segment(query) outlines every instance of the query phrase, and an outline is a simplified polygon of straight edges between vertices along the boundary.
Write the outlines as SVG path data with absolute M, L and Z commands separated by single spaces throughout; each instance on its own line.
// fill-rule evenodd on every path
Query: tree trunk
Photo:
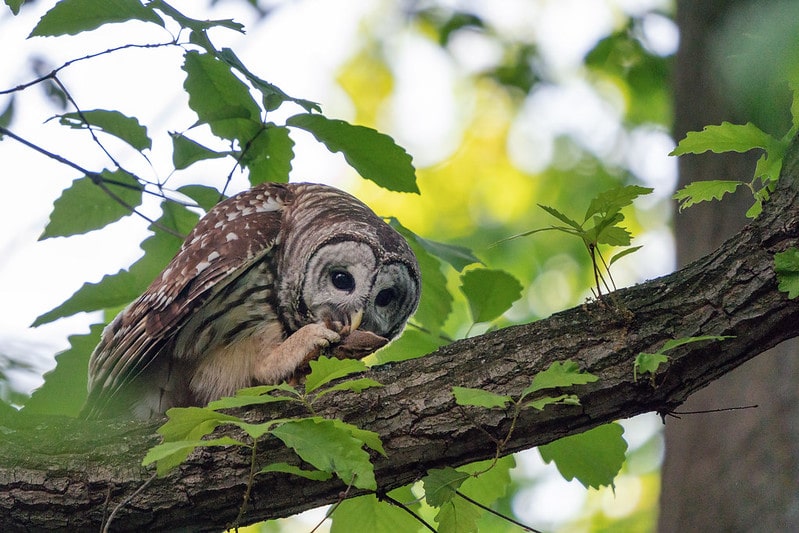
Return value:
M 761 217 L 716 251 L 676 273 L 605 296 L 602 301 L 586 304 L 531 324 L 512 327 L 450 344 L 423 358 L 375 368 L 368 375 L 386 385 L 357 394 L 332 393 L 323 398 L 317 408 L 319 415 L 339 418 L 380 434 L 388 457 L 375 456 L 375 476 L 381 491 L 413 482 L 433 468 L 491 458 L 511 425 L 508 411 L 455 407 L 452 386 L 478 387 L 502 394 L 519 395 L 535 374 L 556 361 L 571 359 L 600 378 L 596 382 L 573 388 L 582 405 L 524 410 L 502 455 L 535 446 L 611 421 L 650 411 L 668 413 L 696 391 L 746 361 L 786 339 L 799 336 L 799 303 L 778 290 L 772 255 L 799 244 L 799 141 L 790 148 L 780 186 Z M 152 425 L 122 424 L 7 416 L 0 423 L 0 531 L 41 530 L 97 531 L 110 510 L 119 507 L 112 530 L 218 530 L 233 522 L 241 504 L 248 469 L 249 451 L 228 447 L 197 451 L 175 472 L 138 490 L 151 476 L 151 471 L 139 466 L 145 451 L 157 441 Z M 257 476 L 245 522 L 284 516 L 335 501 L 345 488 L 340 481 L 317 482 L 275 474 Z M 721 342 L 692 343 L 669 352 L 670 360 L 653 376 L 633 377 L 636 354 L 657 351 L 666 340 L 702 335 L 733 336 Z M 297 460 L 273 438 L 259 445 L 258 464 Z M 297 414 L 297 410 L 268 407 L 246 413 L 254 421 Z
M 687 531 L 799 531 L 799 374 L 798 343 L 794 340 L 785 343 L 727 374 L 690 398 L 681 409 L 691 411 L 757 405 L 756 409 L 686 416 L 668 423 L 665 430 L 666 452 L 663 466 L 659 530 L 664 533 Z M 676 60 L 675 93 L 675 137 L 680 140 L 685 134 L 722 121 L 745 122 L 749 117 L 737 117 L 727 106 L 709 56 L 714 34 L 726 16 L 744 3 L 730 0 L 702 2 L 686 0 L 678 2 L 678 22 L 681 32 L 681 47 Z M 739 231 L 745 221 L 743 214 L 751 203 L 751 194 L 742 193 L 730 201 L 701 204 L 679 214 L 675 217 L 678 263 L 684 265 L 716 248 L 723 240 Z M 752 179 L 755 161 L 749 154 L 705 154 L 680 157 L 680 186 L 701 179 Z

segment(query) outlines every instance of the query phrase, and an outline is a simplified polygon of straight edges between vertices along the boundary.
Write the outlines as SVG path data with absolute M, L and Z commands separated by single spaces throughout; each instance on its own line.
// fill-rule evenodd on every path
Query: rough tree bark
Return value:
M 602 300 L 570 309 L 544 320 L 456 342 L 422 358 L 376 368 L 368 373 L 386 386 L 356 395 L 330 394 L 321 403 L 319 414 L 337 417 L 379 433 L 389 457 L 375 457 L 377 485 L 386 490 L 415 481 L 429 469 L 490 458 L 497 449 L 487 434 L 502 438 L 509 429 L 508 412 L 456 408 L 450 389 L 455 385 L 483 388 L 505 394 L 518 394 L 538 372 L 557 360 L 571 359 L 599 377 L 599 381 L 574 389 L 582 401 L 580 406 L 550 406 L 543 411 L 525 410 L 504 454 L 532 447 L 611 421 L 649 411 L 668 413 L 693 393 L 739 365 L 788 338 L 799 336 L 799 302 L 778 291 L 772 255 L 799 244 L 799 143 L 790 149 L 780 186 L 760 218 L 714 252 L 674 274 L 613 293 Z M 0 530 L 98 530 L 106 512 L 133 494 L 152 474 L 139 464 L 147 448 L 157 442 L 153 425 L 92 423 L 10 417 L 0 423 Z M 198 451 L 172 475 L 154 481 L 119 509 L 113 530 L 218 530 L 233 521 L 241 504 L 248 467 L 248 453 L 235 448 Z M 284 516 L 335 501 L 345 486 L 339 481 L 315 482 L 272 473 L 257 478 L 246 522 Z M 633 378 L 633 362 L 637 352 L 653 352 L 669 339 L 700 335 L 732 335 L 727 341 L 689 344 L 670 353 L 671 359 L 654 380 Z M 271 440 L 260 445 L 260 462 L 295 461 L 291 453 Z M 266 409 L 248 412 L 253 419 L 268 419 L 278 413 Z
M 748 362 L 691 397 L 682 409 L 698 410 L 758 404 L 758 409 L 688 417 L 666 426 L 666 452 L 663 466 L 659 530 L 663 533 L 686 531 L 798 531 L 799 527 L 799 391 L 796 380 L 799 375 L 798 338 Z M 752 2 L 737 0 L 685 1 L 678 2 L 677 19 L 681 34 L 681 46 L 675 62 L 675 138 L 680 139 L 688 132 L 727 120 L 736 123 L 745 123 L 753 118 L 733 109 L 710 53 L 721 30 L 738 11 L 751 8 Z M 709 252 L 744 225 L 746 220 L 743 214 L 752 200 L 747 191 L 733 198 L 697 206 L 675 217 L 678 263 L 682 265 Z M 701 179 L 749 179 L 756 162 L 751 154 L 705 154 L 680 158 L 680 185 Z M 761 2 L 758 9 L 764 9 L 772 3 Z M 726 60 L 739 61 L 733 53 Z

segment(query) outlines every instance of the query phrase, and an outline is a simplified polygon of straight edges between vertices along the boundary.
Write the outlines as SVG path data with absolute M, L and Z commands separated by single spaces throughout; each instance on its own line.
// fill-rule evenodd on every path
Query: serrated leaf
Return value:
M 280 126 L 269 125 L 266 129 L 251 142 L 241 162 L 249 169 L 249 182 L 253 186 L 266 182 L 287 183 L 291 169 L 291 164 L 294 154 L 293 149 L 294 143 L 291 139 L 287 128 Z
M 510 471 L 517 465 L 513 455 L 508 455 L 495 461 L 489 460 L 472 463 L 458 467 L 458 471 L 466 473 L 471 476 L 462 483 L 459 492 L 471 497 L 484 504 L 488 505 L 507 494 L 512 482 Z M 478 473 L 478 477 L 473 476 Z
M 367 370 L 366 364 L 360 360 L 354 359 L 340 359 L 322 356 L 317 359 L 310 361 L 311 373 L 306 377 L 305 387 L 306 393 L 310 393 L 329 382 L 335 379 L 341 378 L 354 373 L 362 372 Z
M 672 197 L 679 202 L 679 211 L 685 209 L 701 202 L 713 200 L 721 200 L 724 195 L 728 193 L 733 193 L 744 182 L 728 180 L 704 180 L 690 183 L 675 193 Z
M 355 487 L 370 490 L 376 490 L 373 467 L 368 454 L 363 448 L 363 442 L 353 437 L 350 432 L 337 426 L 334 421 L 317 418 L 308 418 L 297 420 L 290 420 L 273 429 L 271 433 L 291 448 L 305 461 L 321 471 L 334 473 L 347 484 L 351 484 Z
M 375 380 L 370 378 L 359 378 L 338 383 L 322 391 L 318 396 L 321 396 L 328 393 L 338 391 L 346 391 L 358 393 L 369 388 L 382 387 L 383 385 Z
M 422 478 L 426 502 L 433 507 L 439 507 L 450 501 L 456 496 L 455 492 L 458 490 L 462 483 L 468 479 L 471 475 L 446 466 L 445 468 L 429 470 L 426 476 Z
M 200 122 L 208 124 L 214 134 L 224 139 L 237 139 L 243 146 L 254 139 L 262 127 L 259 106 L 253 99 L 247 86 L 231 72 L 230 66 L 211 55 L 190 51 L 185 54 L 183 69 L 187 74 L 183 85 L 189 96 L 189 107 L 196 112 Z
M 147 133 L 147 128 L 139 123 L 138 119 L 126 116 L 120 112 L 100 109 L 83 111 L 79 113 L 75 112 L 60 115 L 60 123 L 75 129 L 87 129 L 87 123 L 95 129 L 99 129 L 124 141 L 137 150 L 141 151 L 152 148 L 152 142 Z
M 553 397 L 551 396 L 545 396 L 526 403 L 523 407 L 531 407 L 542 411 L 547 405 L 580 405 L 579 399 L 576 395 L 570 394 L 565 394 Z
M 720 341 L 732 338 L 735 338 L 732 336 L 697 336 L 693 337 L 685 337 L 677 339 L 668 339 L 657 353 L 662 353 L 668 351 L 680 346 L 696 342 L 711 341 Z
M 580 232 L 582 231 L 582 226 L 578 223 L 566 215 L 554 208 L 550 206 L 539 204 L 537 204 L 540 208 L 544 210 L 548 213 L 569 226 Z
M 181 170 L 186 168 L 199 161 L 226 157 L 228 153 L 218 152 L 214 151 L 179 133 L 170 133 L 173 146 L 172 161 L 176 170 Z
M 187 185 L 177 189 L 178 192 L 187 196 L 196 202 L 201 208 L 207 212 L 226 197 L 220 193 L 220 191 L 213 187 L 201 185 Z
M 20 9 L 25 0 L 5 0 L 5 4 L 9 7 L 11 11 L 15 16 L 19 14 Z
M 386 457 L 386 453 L 383 447 L 382 442 L 378 434 L 373 431 L 363 429 L 338 419 L 332 419 L 331 421 L 336 428 L 346 431 L 353 437 L 368 447 Z
M 165 441 L 199 440 L 214 431 L 221 423 L 240 421 L 239 418 L 206 408 L 196 407 L 176 407 L 167 410 L 168 421 L 158 428 L 157 433 L 163 436 Z
M 510 308 L 513 303 L 521 297 L 522 287 L 516 278 L 504 271 L 481 268 L 476 268 L 461 275 L 461 290 L 468 300 L 472 318 L 475 323 L 488 322 L 497 318 Z
M 633 246 L 635 247 L 630 247 L 623 250 L 614 255 L 610 260 L 607 267 L 614 265 L 613 264 L 617 261 L 623 257 L 631 254 L 637 251 L 643 247 L 641 246 Z
M 166 442 L 156 445 L 149 450 L 142 461 L 144 467 L 157 461 L 156 470 L 159 477 L 163 477 L 170 471 L 181 464 L 196 448 L 201 447 L 227 446 L 232 445 L 245 446 L 250 447 L 245 443 L 229 437 L 225 436 L 219 438 L 206 440 L 182 441 Z
M 422 278 L 421 291 L 421 297 L 418 308 L 413 316 L 414 322 L 427 329 L 431 335 L 437 335 L 443 326 L 452 309 L 453 298 L 447 287 L 447 280 L 441 270 L 441 265 L 439 261 L 429 254 L 417 243 L 411 242 L 410 244 L 419 264 Z
M 452 391 L 457 403 L 464 406 L 474 406 L 488 408 L 505 408 L 513 401 L 511 396 L 498 394 L 480 389 L 462 387 L 454 386 Z
M 391 362 L 397 362 L 417 358 L 432 352 L 449 342 L 439 336 L 430 334 L 426 332 L 411 328 L 406 328 L 400 337 L 392 342 L 387 346 L 370 355 L 362 360 L 370 367 L 385 364 Z
M 478 521 L 484 512 L 481 509 L 463 499 L 457 498 L 442 505 L 434 520 L 438 523 L 437 533 L 477 533 L 478 529 Z
M 182 240 L 175 236 L 157 229 L 154 234 L 143 241 L 140 248 L 144 251 L 143 256 L 127 269 L 120 270 L 116 274 L 104 276 L 98 283 L 86 283 L 64 302 L 55 308 L 37 317 L 32 325 L 35 327 L 75 313 L 118 308 L 127 304 L 140 295 L 163 269 L 179 250 Z M 197 222 L 198 216 L 184 207 L 172 202 L 163 202 L 164 211 L 158 222 L 163 225 L 181 233 L 187 233 Z
M 22 410 L 23 413 L 28 413 L 67 416 L 75 417 L 79 414 L 87 396 L 87 368 L 90 355 L 95 347 L 99 342 L 104 326 L 100 324 L 93 324 L 90 329 L 90 333 L 83 335 L 73 335 L 68 337 L 70 348 L 55 356 L 56 362 L 55 368 L 44 375 L 44 384 L 34 391 Z
M 204 31 L 215 27 L 222 27 L 236 31 L 240 33 L 244 33 L 244 26 L 241 24 L 231 19 L 211 20 L 201 20 L 188 17 L 170 5 L 160 0 L 153 0 L 148 5 L 153 8 L 161 11 L 178 22 L 181 27 L 193 30 L 192 34 L 199 33 L 204 33 Z
M 787 292 L 790 299 L 793 299 L 799 296 L 799 249 L 794 247 L 774 255 L 774 266 L 778 281 L 778 288 L 780 291 Z
M 522 398 L 540 390 L 584 384 L 597 381 L 598 377 L 587 372 L 581 371 L 577 363 L 570 360 L 566 360 L 562 362 L 555 361 L 545 370 L 540 372 L 535 375 L 531 384 L 522 393 Z
M 634 364 L 634 380 L 637 380 L 639 374 L 651 374 L 653 378 L 661 364 L 663 364 L 667 362 L 669 358 L 661 353 L 649 353 L 641 352 L 636 357 Z
M 607 225 L 594 235 L 592 235 L 594 242 L 598 244 L 605 244 L 613 246 L 628 246 L 631 242 L 631 234 L 624 228 L 612 225 Z
M 421 237 L 403 226 L 398 219 L 392 217 L 388 219 L 390 225 L 397 230 L 408 240 L 413 240 L 432 255 L 441 260 L 448 263 L 459 272 L 463 270 L 466 266 L 477 263 L 482 264 L 481 260 L 475 256 L 471 250 L 465 247 L 456 245 L 429 240 Z
M 594 428 L 583 433 L 562 438 L 549 444 L 539 446 L 539 451 L 544 461 L 549 463 L 554 461 L 560 473 L 566 480 L 577 479 L 587 488 L 591 487 L 596 488 L 603 486 L 613 486 L 613 481 L 624 463 L 627 444 L 623 438 L 623 429 L 618 423 L 611 423 Z
M 394 191 L 419 193 L 411 156 L 390 137 L 371 128 L 353 125 L 341 120 L 329 119 L 321 115 L 308 113 L 291 116 L 286 122 L 287 125 L 299 128 L 309 132 L 332 152 L 342 152 L 346 160 L 361 176 L 374 182 L 381 187 Z
M 631 205 L 634 200 L 640 196 L 650 194 L 655 189 L 636 185 L 628 185 L 614 188 L 600 193 L 591 201 L 585 215 L 584 220 L 586 221 L 595 215 L 600 215 L 604 218 L 619 211 L 626 206 Z
M 262 92 L 264 107 L 268 112 L 276 109 L 284 102 L 292 102 L 303 108 L 310 114 L 312 111 L 321 112 L 321 107 L 317 103 L 307 100 L 295 98 L 288 95 L 276 86 L 265 81 L 251 72 L 239 59 L 230 48 L 224 48 L 218 53 L 218 57 L 222 60 L 245 76 L 250 83 L 255 87 Z
M 64 190 L 54 204 L 49 221 L 39 239 L 43 240 L 48 238 L 81 234 L 101 228 L 126 216 L 131 214 L 131 210 L 114 199 L 89 177 L 75 179 L 71 186 Z M 100 175 L 103 181 L 103 186 L 129 206 L 135 208 L 142 203 L 142 188 L 136 179 L 122 170 L 112 171 L 104 170 Z
M 700 132 L 688 132 L 685 138 L 679 142 L 677 147 L 669 155 L 682 155 L 690 153 L 697 154 L 711 151 L 715 153 L 732 152 L 743 153 L 755 148 L 768 149 L 775 140 L 752 123 L 741 125 L 724 122 L 720 125 L 713 125 L 707 126 Z
M 125 22 L 131 20 L 137 20 L 164 25 L 163 20 L 151 9 L 142 5 L 139 0 L 61 0 L 45 14 L 41 18 L 29 37 L 38 36 L 54 36 L 68 34 L 73 35 L 95 29 L 105 24 Z
M 208 409 L 217 410 L 239 408 L 248 406 L 259 405 L 284 401 L 295 401 L 298 399 L 287 396 L 274 396 L 267 393 L 262 395 L 240 395 L 229 397 L 223 397 L 208 403 L 206 407 Z
M 417 531 L 419 523 L 406 511 L 388 503 L 379 501 L 375 495 L 369 494 L 341 501 L 332 517 L 332 522 L 329 533 L 352 533 L 357 532 L 380 533 L 392 533 Z
M 306 470 L 294 465 L 291 465 L 287 463 L 273 463 L 264 467 L 258 472 L 259 474 L 270 473 L 285 473 L 316 481 L 324 481 L 328 480 L 332 477 L 331 473 L 318 470 Z

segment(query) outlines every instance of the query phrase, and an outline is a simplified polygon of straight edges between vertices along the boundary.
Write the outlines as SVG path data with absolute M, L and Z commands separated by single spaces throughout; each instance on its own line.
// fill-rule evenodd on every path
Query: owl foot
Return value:
M 309 361 L 318 358 L 322 350 L 339 341 L 341 337 L 338 332 L 328 329 L 324 324 L 307 324 L 295 332 L 263 358 L 257 366 L 255 376 L 259 382 L 267 384 L 275 384 L 297 373 L 303 374 L 307 373 Z

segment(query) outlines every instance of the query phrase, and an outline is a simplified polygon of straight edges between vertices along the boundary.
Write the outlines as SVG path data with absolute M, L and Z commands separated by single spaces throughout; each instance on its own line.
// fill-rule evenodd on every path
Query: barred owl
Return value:
M 175 257 L 144 293 L 109 323 L 91 357 L 89 372 L 89 397 L 83 413 L 87 417 L 130 416 L 146 420 L 161 414 L 171 407 L 201 405 L 247 386 L 279 383 L 307 373 L 307 364 L 325 349 L 337 357 L 363 357 L 398 335 L 420 300 L 420 275 L 417 261 L 405 239 L 356 198 L 332 187 L 314 184 L 266 184 L 260 185 L 221 202 L 207 213 L 190 233 Z

